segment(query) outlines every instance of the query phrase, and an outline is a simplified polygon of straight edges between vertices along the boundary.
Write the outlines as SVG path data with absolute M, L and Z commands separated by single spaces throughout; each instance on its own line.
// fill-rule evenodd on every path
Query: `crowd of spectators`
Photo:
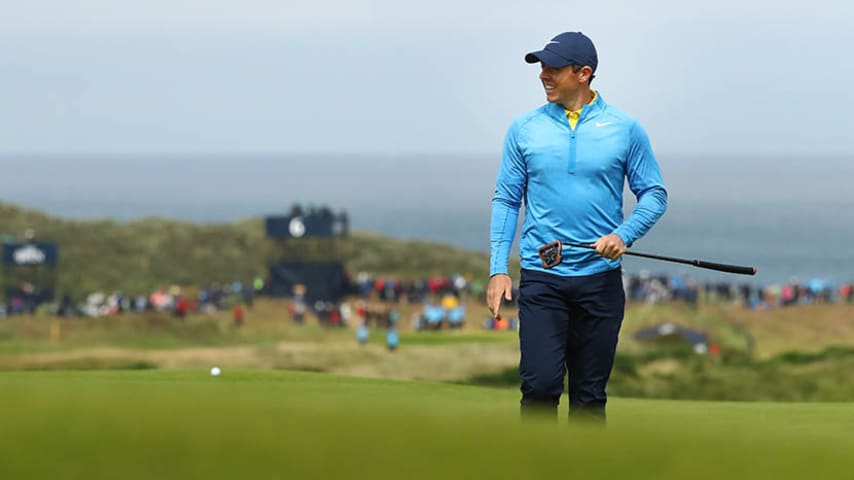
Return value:
M 354 313 L 368 326 L 387 328 L 400 320 L 400 310 L 396 305 L 403 302 L 422 305 L 410 320 L 412 328 L 418 330 L 435 330 L 445 328 L 460 328 L 466 321 L 465 302 L 470 299 L 485 299 L 485 281 L 458 274 L 405 281 L 390 275 L 376 275 L 360 272 L 350 286 L 356 302 L 355 313 L 348 304 L 321 300 L 310 305 L 304 301 L 305 289 L 297 289 L 291 297 L 289 311 L 294 322 L 301 323 L 308 312 L 312 312 L 325 325 L 345 325 Z M 854 303 L 854 285 L 850 282 L 837 285 L 817 278 L 802 282 L 794 279 L 784 284 L 758 286 L 747 283 L 703 282 L 686 275 L 654 275 L 644 271 L 637 274 L 624 274 L 624 286 L 629 302 L 652 303 L 679 301 L 691 304 L 714 302 L 740 303 L 751 309 L 767 309 L 817 303 Z M 52 310 L 62 316 L 104 316 L 132 312 L 160 311 L 170 312 L 179 317 L 195 312 L 206 313 L 232 308 L 239 303 L 251 307 L 254 296 L 264 294 L 264 279 L 258 278 L 251 282 L 214 283 L 203 288 L 188 290 L 175 286 L 155 290 L 146 294 L 127 295 L 121 292 L 93 292 L 76 304 L 65 294 L 53 306 Z M 0 304 L 0 316 L 34 313 L 39 306 L 40 291 L 26 284 Z M 512 291 L 514 300 L 518 297 L 518 285 Z M 503 328 L 493 323 L 486 328 Z M 234 313 L 242 320 L 243 311 Z
M 179 317 L 183 317 L 189 313 L 210 313 L 230 308 L 239 303 L 244 303 L 251 306 L 256 293 L 251 286 L 239 281 L 228 283 L 215 283 L 203 287 L 195 291 L 189 290 L 176 286 L 158 289 L 147 295 L 138 295 L 131 297 L 126 297 L 119 293 L 108 296 L 106 302 L 102 302 L 99 293 L 90 295 L 84 305 L 84 313 L 91 316 L 109 315 L 129 311 L 153 311 L 170 312 Z
M 411 280 L 402 280 L 392 276 L 385 275 L 373 276 L 365 272 L 358 272 L 354 284 L 354 292 L 361 298 L 373 298 L 381 301 L 396 302 L 404 300 L 413 303 L 420 303 L 428 301 L 432 298 L 440 298 L 450 294 L 460 298 L 477 297 L 485 293 L 485 282 L 481 279 L 476 279 L 455 273 L 448 276 L 433 276 L 421 279 Z
M 854 285 L 849 282 L 837 286 L 827 280 L 813 279 L 803 283 L 794 278 L 785 284 L 775 284 L 767 286 L 756 286 L 748 283 L 708 282 L 702 283 L 688 276 L 676 275 L 651 275 L 645 271 L 639 274 L 624 276 L 624 284 L 627 297 L 630 301 L 652 303 L 679 300 L 691 304 L 711 302 L 738 302 L 752 309 L 767 309 L 797 305 L 820 303 L 854 303 Z
M 485 293 L 485 282 L 455 273 L 448 276 L 433 276 L 422 279 L 410 280 L 401 280 L 392 276 L 372 276 L 365 272 L 359 272 L 354 283 L 354 291 L 361 301 L 393 303 L 404 302 L 423 305 L 421 310 L 414 312 L 410 321 L 412 330 L 461 329 L 467 316 L 464 301 L 470 298 L 481 298 Z M 392 308 L 387 310 L 393 314 L 398 311 Z
M 160 288 L 146 294 L 126 294 L 122 292 L 105 293 L 98 291 L 86 295 L 82 302 L 76 303 L 68 295 L 64 295 L 51 309 L 58 315 L 71 317 L 76 316 L 101 317 L 133 312 L 169 312 L 178 317 L 183 317 L 190 313 L 209 313 L 231 308 L 240 305 L 252 306 L 254 298 L 258 293 L 255 285 L 238 281 L 228 283 L 214 283 L 198 289 L 188 289 L 175 286 Z M 33 313 L 39 305 L 33 301 L 29 309 L 18 307 L 19 304 L 27 305 L 14 296 L 9 303 L 12 308 L 0 308 L 0 315 L 12 315 L 24 313 Z M 242 307 L 240 312 L 235 312 L 242 322 Z

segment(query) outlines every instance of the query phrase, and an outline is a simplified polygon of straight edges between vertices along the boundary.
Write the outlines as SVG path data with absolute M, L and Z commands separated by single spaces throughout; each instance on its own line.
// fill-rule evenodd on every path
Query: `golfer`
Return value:
M 521 405 L 523 417 L 536 412 L 555 417 L 568 370 L 569 415 L 605 419 L 606 386 L 612 368 L 625 305 L 620 264 L 621 254 L 652 227 L 666 209 L 667 195 L 660 172 L 646 134 L 638 121 L 605 102 L 601 94 L 590 88 L 599 61 L 593 42 L 580 32 L 567 32 L 556 36 L 541 50 L 526 54 L 525 61 L 541 65 L 540 77 L 548 103 L 514 120 L 507 133 L 492 206 L 490 279 L 487 291 L 487 303 L 494 317 L 499 317 L 502 298 L 511 300 L 512 280 L 508 273 L 508 259 L 516 230 L 519 209 L 524 200 L 525 214 L 520 243 L 522 269 L 519 288 Z M 563 248 L 561 262 L 549 269 L 537 253 L 541 247 L 555 241 L 591 244 L 595 249 Z M 638 203 L 627 219 L 623 218 L 623 191 L 625 178 Z

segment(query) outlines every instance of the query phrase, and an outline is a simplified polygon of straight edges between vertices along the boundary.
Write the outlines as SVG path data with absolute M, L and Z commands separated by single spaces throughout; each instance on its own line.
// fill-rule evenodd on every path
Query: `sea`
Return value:
M 226 223 L 245 218 L 286 214 L 294 204 L 329 207 L 334 211 L 347 211 L 353 230 L 372 231 L 399 238 L 430 240 L 481 252 L 489 251 L 489 216 L 500 155 L 392 154 L 148 155 L 0 156 L 0 200 L 68 219 L 111 219 L 125 221 L 154 216 L 204 223 Z M 658 158 L 669 194 L 669 209 L 652 230 L 632 247 L 633 251 L 757 267 L 756 277 L 735 276 L 673 263 L 626 257 L 623 266 L 628 273 L 687 274 L 699 280 L 768 285 L 821 279 L 835 284 L 854 280 L 854 156 L 663 154 Z M 633 194 L 625 190 L 626 214 L 634 207 Z

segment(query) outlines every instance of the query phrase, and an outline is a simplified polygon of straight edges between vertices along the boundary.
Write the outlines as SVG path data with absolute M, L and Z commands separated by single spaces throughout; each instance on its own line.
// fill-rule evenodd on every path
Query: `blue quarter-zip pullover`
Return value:
M 667 196 L 662 177 L 645 132 L 637 121 L 623 112 L 605 103 L 600 94 L 592 103 L 584 106 L 575 129 L 571 129 L 562 105 L 549 103 L 515 120 L 507 133 L 494 197 L 492 202 L 490 275 L 508 273 L 507 263 L 515 234 L 519 210 L 524 200 L 525 214 L 520 243 L 522 269 L 545 271 L 537 253 L 540 247 L 555 240 L 592 244 L 603 235 L 615 233 L 629 246 L 647 232 L 666 210 Z M 620 260 L 609 260 L 592 250 L 564 247 L 562 263 L 547 271 L 565 276 L 590 275 L 618 268 Z M 623 192 L 624 178 L 637 198 L 637 206 L 625 221 L 623 217 Z

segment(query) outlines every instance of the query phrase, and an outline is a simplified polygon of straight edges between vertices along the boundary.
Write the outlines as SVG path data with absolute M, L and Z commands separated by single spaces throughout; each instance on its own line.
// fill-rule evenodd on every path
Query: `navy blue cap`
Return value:
M 580 32 L 565 32 L 554 37 L 542 50 L 529 53 L 525 56 L 526 63 L 536 63 L 540 62 L 552 67 L 559 68 L 570 65 L 590 66 L 595 73 L 598 63 L 598 58 L 596 50 L 591 39 Z

